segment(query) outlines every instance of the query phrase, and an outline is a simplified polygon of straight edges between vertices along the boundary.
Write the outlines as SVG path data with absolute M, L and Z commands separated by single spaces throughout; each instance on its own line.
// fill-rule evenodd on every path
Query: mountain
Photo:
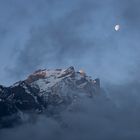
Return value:
M 53 70 L 45 69 L 40 69 L 36 71 L 32 74 L 27 77 L 27 79 L 18 82 L 9 87 L 0 86 L 0 127 L 7 127 L 11 126 L 16 123 L 21 121 L 24 118 L 22 117 L 24 113 L 43 114 L 44 112 L 48 115 L 51 115 L 59 113 L 63 111 L 64 110 L 68 109 L 70 110 L 72 106 L 73 106 L 82 98 L 93 98 L 98 95 L 100 94 L 100 80 L 98 79 L 94 79 L 94 81 L 91 77 L 87 76 L 85 72 L 81 70 L 77 72 L 78 71 L 75 71 L 74 67 L 70 67 L 67 69 L 57 69 Z

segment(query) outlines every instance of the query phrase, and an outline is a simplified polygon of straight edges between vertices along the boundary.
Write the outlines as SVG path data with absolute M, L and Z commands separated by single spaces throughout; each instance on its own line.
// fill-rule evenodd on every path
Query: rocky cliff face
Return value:
M 80 70 L 81 71 L 76 72 L 73 67 L 69 67 L 68 69 L 61 69 L 49 70 L 45 69 L 36 71 L 23 81 L 20 81 L 16 83 L 9 87 L 0 86 L 0 121 L 1 127 L 12 125 L 14 121 L 15 122 L 22 119 L 21 114 L 25 112 L 39 113 L 43 113 L 44 112 L 48 114 L 60 113 L 62 111 L 66 109 L 70 109 L 70 107 L 76 103 L 80 98 L 85 97 L 93 98 L 95 96 L 99 94 L 100 90 L 100 83 L 99 79 L 95 79 L 94 81 L 91 77 L 87 76 L 84 72 Z

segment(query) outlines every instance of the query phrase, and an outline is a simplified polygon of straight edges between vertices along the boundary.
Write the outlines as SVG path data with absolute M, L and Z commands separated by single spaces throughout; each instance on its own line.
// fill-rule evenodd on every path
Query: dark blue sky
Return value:
M 140 0 L 0 0 L 0 85 L 10 85 L 15 82 L 25 78 L 30 73 L 39 68 L 65 68 L 72 65 L 76 67 L 76 69 L 82 69 L 94 78 L 99 77 L 101 81 L 101 85 L 111 101 L 119 111 L 119 114 L 112 114 L 116 117 L 115 121 L 110 118 L 106 121 L 106 117 L 109 117 L 101 114 L 101 118 L 95 115 L 96 109 L 103 114 L 110 111 L 108 107 L 104 108 L 105 105 L 103 101 L 98 107 L 86 102 L 87 109 L 91 109 L 91 113 L 86 115 L 86 117 L 79 119 L 79 117 L 83 115 L 76 116 L 75 112 L 72 120 L 70 116 L 69 123 L 76 118 L 84 125 L 76 125 L 79 123 L 74 123 L 78 129 L 78 133 L 71 134 L 69 138 L 80 136 L 84 139 L 82 133 L 86 132 L 86 137 L 90 137 L 94 134 L 91 130 L 96 129 L 95 137 L 99 134 L 101 138 L 105 136 L 104 131 L 108 133 L 110 138 L 119 140 L 116 135 L 124 139 L 140 139 L 140 131 L 139 127 L 140 121 L 140 99 L 140 79 L 140 30 Z M 7 140 L 7 137 L 11 139 L 18 139 L 18 137 L 25 139 L 33 134 L 37 132 L 33 137 L 39 139 L 46 135 L 46 130 L 48 127 L 50 131 L 57 129 L 52 129 L 49 124 L 52 121 L 47 121 L 44 124 L 44 118 L 43 121 L 38 123 L 35 128 L 27 127 L 18 128 L 18 130 L 14 129 L 13 133 L 6 131 L 3 133 L 3 137 Z M 117 33 L 114 29 L 115 24 L 120 24 L 121 28 Z M 99 122 L 101 126 L 96 126 Z M 101 111 L 99 106 L 103 107 Z M 111 136 L 109 133 L 113 132 Z M 101 130 L 104 133 L 100 133 Z
M 100 77 L 104 81 L 108 81 L 115 84 L 127 82 L 139 78 L 139 67 L 140 63 L 139 59 L 140 53 L 140 42 L 139 37 L 140 33 L 139 29 L 140 21 L 140 7 L 139 9 L 140 1 L 138 0 L 66 0 L 19 0 L 0 0 L 0 66 L 1 64 L 0 73 L 0 84 L 8 85 L 18 80 L 22 79 L 31 72 L 39 68 L 50 68 L 67 67 L 71 65 L 75 66 L 78 69 L 84 69 L 87 73 L 93 77 Z M 122 29 L 118 32 L 114 31 L 115 24 L 120 24 Z

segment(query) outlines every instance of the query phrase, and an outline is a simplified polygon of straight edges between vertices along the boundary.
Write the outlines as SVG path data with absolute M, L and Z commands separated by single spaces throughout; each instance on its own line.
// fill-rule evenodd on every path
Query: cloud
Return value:
M 132 30 L 136 27 L 128 23 L 132 22 L 136 23 L 139 18 L 135 18 L 135 20 L 131 20 L 131 13 L 128 17 L 124 14 L 128 11 L 136 13 L 135 12 L 134 6 L 138 12 L 138 10 L 136 1 L 133 2 L 122 1 L 114 2 L 113 0 L 109 0 L 105 2 L 95 1 L 88 0 L 87 2 L 78 0 L 69 2 L 66 0 L 64 0 L 60 2 L 51 1 L 42 1 L 38 3 L 36 0 L 32 6 L 29 1 L 27 6 L 23 4 L 23 6 L 18 3 L 22 8 L 24 12 L 18 12 L 17 20 L 21 18 L 25 24 L 20 29 L 24 34 L 20 38 L 27 36 L 28 38 L 22 41 L 22 45 L 18 51 L 13 51 L 13 55 L 16 55 L 15 61 L 12 64 L 11 69 L 9 65 L 7 73 L 15 79 L 21 79 L 33 71 L 39 68 L 46 68 L 67 67 L 70 65 L 74 65 L 78 69 L 82 68 L 83 69 L 92 76 L 100 77 L 103 81 L 107 81 L 115 83 L 130 81 L 134 78 L 130 74 L 137 70 L 136 65 L 139 65 L 138 61 L 139 53 L 139 49 L 138 45 L 139 41 L 137 34 L 138 32 Z M 117 34 L 114 30 L 114 25 L 118 22 L 121 26 L 121 30 Z M 24 32 L 24 27 L 28 31 Z M 133 33 L 135 38 L 131 37 Z M 131 3 L 132 3 L 132 7 L 130 7 Z
M 106 118 L 104 112 L 108 111 L 107 107 L 104 111 L 101 110 L 93 111 L 100 108 L 96 106 L 92 111 L 93 104 L 85 105 L 89 112 L 76 114 L 73 115 L 69 114 L 65 121 L 71 122 L 71 128 L 65 131 L 55 122 L 46 119 L 42 119 L 36 124 L 22 127 L 17 130 L 15 127 L 15 129 L 3 132 L 2 137 L 7 139 L 11 136 L 16 139 L 15 133 L 19 132 L 23 138 L 29 138 L 31 134 L 40 130 L 37 138 L 39 137 L 43 138 L 47 135 L 52 135 L 51 132 L 58 132 L 53 136 L 58 136 L 64 138 L 84 139 L 85 137 L 96 136 L 98 139 L 104 136 L 108 138 L 119 139 L 133 139 L 139 137 L 138 130 L 139 118 L 136 116 L 139 116 L 139 77 L 140 79 L 139 70 L 140 65 L 139 58 L 140 53 L 139 28 L 140 17 L 139 0 L 117 0 L 119 1 L 111 0 L 102 1 L 90 0 L 72 0 L 74 1 L 63 0 L 58 2 L 53 0 L 29 1 L 22 3 L 16 0 L 12 4 L 8 2 L 4 4 L 2 11 L 3 15 L 2 29 L 0 29 L 0 36 L 3 36 L 2 45 L 0 65 L 5 67 L 4 72 L 6 74 L 3 81 L 7 80 L 7 84 L 10 80 L 13 82 L 22 79 L 31 72 L 39 68 L 51 68 L 68 67 L 69 65 L 73 65 L 78 69 L 82 68 L 90 75 L 93 77 L 99 77 L 102 83 L 101 84 L 112 100 L 120 110 L 115 114 L 112 109 L 106 114 L 117 115 L 112 118 Z M 119 32 L 114 32 L 114 27 L 116 24 L 120 24 L 121 28 Z M 50 129 L 50 134 L 46 134 L 46 129 Z M 23 129 L 27 136 L 22 135 Z M 98 116 L 94 115 L 99 113 L 103 113 Z M 97 121 L 92 121 L 93 117 Z M 8 54 L 4 57 L 2 54 Z M 10 59 L 14 57 L 14 61 Z M 47 125 L 49 121 L 51 123 Z
M 31 139 L 38 140 L 36 139 L 46 140 L 44 139 L 54 140 L 58 139 L 65 140 L 65 139 L 72 140 L 70 139 L 79 140 L 86 140 L 84 139 L 90 140 L 95 139 L 93 140 L 112 139 L 118 140 L 131 139 L 137 139 L 140 137 L 139 132 L 139 113 L 137 109 L 139 108 L 137 103 L 133 102 L 135 104 L 129 106 L 129 110 L 128 108 L 124 106 L 123 108 L 115 105 L 113 100 L 113 103 L 112 100 L 108 100 L 105 95 L 105 92 L 101 92 L 103 93 L 99 96 L 95 96 L 94 99 L 86 98 L 85 96 L 74 105 L 70 107 L 71 111 L 66 110 L 58 114 L 51 118 L 48 118 L 44 115 L 40 115 L 38 119 L 35 120 L 37 121 L 33 121 L 33 118 L 29 119 L 32 121 L 30 123 L 26 123 L 20 126 L 14 128 L 8 129 L 4 129 L 0 131 L 1 140 L 10 140 L 8 139 L 16 140 L 20 139 L 23 140 L 27 139 Z M 129 90 L 127 86 L 124 90 L 125 92 Z M 121 95 L 121 101 L 125 98 Z M 123 103 L 123 104 L 127 104 L 125 99 Z M 118 86 L 116 91 L 114 92 L 118 92 Z M 129 92 L 127 96 L 130 96 Z M 122 94 L 123 90 L 119 90 L 121 91 Z

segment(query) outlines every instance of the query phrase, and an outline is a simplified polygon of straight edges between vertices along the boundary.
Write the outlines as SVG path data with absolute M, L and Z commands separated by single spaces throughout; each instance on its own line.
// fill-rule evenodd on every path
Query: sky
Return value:
M 29 74 L 37 69 L 44 68 L 66 68 L 72 65 L 78 70 L 81 69 L 85 70 L 87 74 L 92 76 L 94 78 L 99 77 L 102 81 L 116 84 L 130 81 L 136 77 L 139 77 L 138 71 L 140 63 L 139 58 L 140 53 L 139 40 L 139 36 L 140 32 L 139 29 L 140 17 L 139 0 L 108 0 L 104 1 L 100 0 L 63 0 L 59 1 L 53 0 L 26 0 L 22 1 L 16 0 L 0 0 L 0 77 L 0 84 L 10 85 L 17 81 L 24 79 Z M 121 28 L 117 33 L 114 29 L 115 24 L 120 24 Z
M 116 127 L 122 137 L 125 135 L 131 139 L 135 137 L 139 136 L 139 128 L 138 130 L 140 103 L 139 98 L 140 76 L 139 72 L 140 64 L 140 38 L 139 40 L 140 32 L 140 7 L 139 9 L 140 1 L 138 0 L 58 0 L 4 0 L 0 0 L 0 84 L 8 86 L 17 81 L 25 79 L 27 75 L 38 69 L 43 68 L 51 69 L 56 68 L 66 68 L 70 66 L 74 66 L 76 70 L 83 69 L 86 73 L 94 78 L 100 77 L 101 85 L 108 94 L 117 107 L 121 107 L 122 113 L 119 117 L 120 121 L 115 124 Z M 112 124 L 110 120 L 104 121 L 102 115 L 100 119 L 102 125 L 98 128 L 103 128 L 107 131 L 111 131 L 116 132 L 116 129 L 111 130 L 104 127 Z M 36 128 L 31 129 L 33 132 L 38 131 L 37 127 L 41 129 L 46 129 L 46 125 L 40 125 L 42 121 L 38 123 Z M 116 32 L 114 28 L 116 24 L 120 24 L 120 30 Z M 91 120 L 95 113 L 91 111 L 90 116 L 89 114 Z M 121 126 L 121 124 L 126 124 L 128 124 L 126 129 Z M 42 131 L 40 136 L 45 135 L 46 131 Z M 89 125 L 86 129 L 90 128 L 90 121 L 86 121 Z M 81 129 L 84 129 L 85 123 L 82 123 Z M 17 131 L 20 133 L 24 129 L 22 128 Z M 85 117 L 83 122 L 90 119 Z M 7 130 L 2 137 L 6 137 Z M 87 132 L 86 136 L 92 132 Z M 17 137 L 14 132 L 14 138 Z M 8 132 L 13 136 L 12 132 Z M 26 130 L 30 129 L 25 127 Z

